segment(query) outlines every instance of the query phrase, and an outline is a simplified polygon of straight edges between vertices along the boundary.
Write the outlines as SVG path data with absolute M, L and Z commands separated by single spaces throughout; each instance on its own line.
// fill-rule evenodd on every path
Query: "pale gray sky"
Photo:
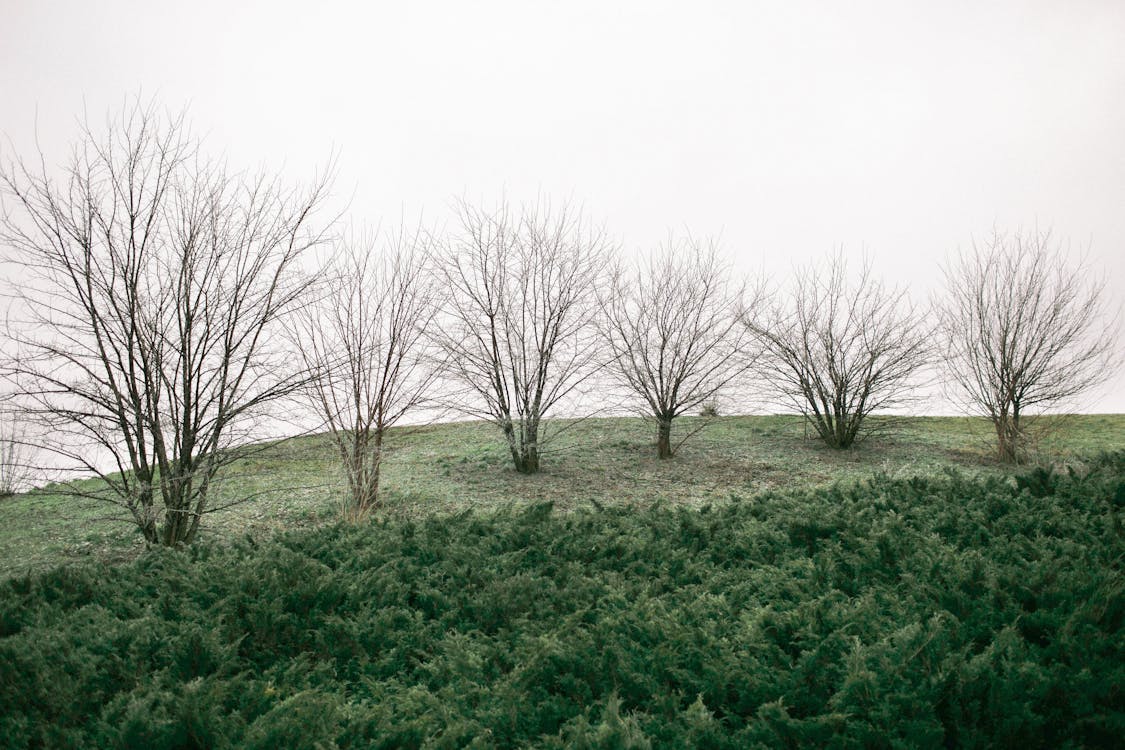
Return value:
M 0 151 L 30 152 L 36 131 L 49 160 L 62 161 L 84 107 L 95 121 L 138 91 L 175 110 L 187 107 L 196 131 L 235 164 L 265 164 L 307 177 L 335 150 L 341 158 L 337 188 L 357 221 L 424 213 L 440 222 L 452 196 L 534 198 L 537 193 L 580 201 L 631 249 L 652 246 L 672 228 L 722 236 L 724 248 L 746 268 L 781 273 L 839 247 L 869 254 L 880 274 L 923 298 L 936 287 L 938 264 L 947 254 L 998 227 L 1052 227 L 1104 275 L 1115 306 L 1125 301 L 1125 2 L 1110 0 L 971 2 L 443 2 L 345 3 L 0 0 L 0 129 L 10 140 Z M 1125 377 L 1120 377 L 1086 409 L 1125 412 Z

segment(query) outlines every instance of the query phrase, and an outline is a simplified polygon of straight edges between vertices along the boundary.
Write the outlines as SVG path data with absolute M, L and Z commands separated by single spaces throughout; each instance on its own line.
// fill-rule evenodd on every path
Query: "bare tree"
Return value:
M 298 259 L 320 236 L 307 228 L 327 189 L 324 177 L 305 188 L 286 188 L 277 177 L 236 175 L 202 158 L 181 117 L 165 117 L 139 102 L 130 106 L 99 136 L 88 125 L 59 179 L 53 178 L 42 155 L 33 166 L 16 160 L 0 172 L 5 204 L 0 236 L 21 270 L 16 308 L 24 318 L 8 330 L 13 356 L 5 371 L 26 415 L 51 434 L 45 445 L 74 468 L 102 478 L 104 490 L 83 489 L 89 484 L 74 484 L 71 491 L 107 499 L 124 508 L 150 544 L 179 545 L 194 540 L 218 469 L 235 457 L 227 448 L 246 437 L 270 405 L 297 389 L 303 379 L 274 346 L 279 318 L 303 299 L 308 283 L 297 272 Z
M 944 268 L 946 295 L 938 304 L 946 377 L 955 389 L 955 397 L 971 412 L 989 417 L 996 431 L 999 458 L 1013 463 L 1024 460 L 1033 437 L 1026 417 L 1066 405 L 1069 401 L 1108 380 L 1119 364 L 1119 327 L 1105 304 L 1104 284 L 1082 265 L 1069 266 L 1061 247 L 1053 242 L 1049 232 L 1016 233 L 1008 235 L 995 231 L 982 246 L 976 245 Z
M 450 238 L 440 267 L 448 294 L 447 325 L 440 331 L 440 344 L 448 356 L 450 376 L 464 386 L 476 403 L 462 406 L 466 412 L 490 420 L 502 429 L 517 471 L 530 474 L 539 471 L 541 452 L 548 439 L 543 421 L 548 412 L 577 391 L 596 369 L 598 355 L 593 321 L 597 311 L 596 290 L 613 249 L 603 231 L 589 225 L 578 212 L 565 205 L 554 211 L 547 205 L 525 206 L 516 213 L 505 204 L 491 213 L 462 202 L 459 206 L 460 231 Z
M 304 391 L 327 427 L 344 469 L 350 497 L 348 514 L 360 519 L 379 505 L 380 473 L 386 432 L 409 412 L 424 405 L 438 372 L 425 338 L 437 312 L 436 286 L 426 264 L 427 255 L 424 237 L 419 229 L 408 235 L 402 230 L 379 241 L 373 236 L 359 236 L 340 243 L 318 300 L 300 311 L 295 329 L 297 348 L 307 369 L 314 374 Z
M 744 302 L 745 284 L 735 281 L 731 269 L 721 259 L 713 242 L 704 244 L 688 236 L 678 241 L 670 239 L 659 251 L 639 260 L 631 270 L 618 265 L 613 271 L 612 282 L 601 297 L 601 334 L 611 357 L 610 372 L 640 403 L 657 424 L 657 457 L 670 458 L 691 433 L 674 445 L 671 439 L 673 419 L 716 399 L 717 395 L 753 364 L 750 330 L 738 322 L 738 305 Z
M 0 499 L 30 488 L 31 481 L 36 474 L 27 433 L 17 414 L 5 409 L 0 409 Z
M 850 279 L 842 252 L 830 257 L 826 269 L 799 269 L 789 297 L 776 297 L 756 315 L 752 312 L 742 319 L 764 350 L 761 373 L 779 395 L 809 416 L 820 438 L 832 448 L 848 448 L 870 432 L 868 417 L 875 412 L 904 404 L 915 387 L 914 377 L 931 358 L 930 331 L 922 314 L 911 305 L 903 289 L 889 289 L 872 276 L 870 266 L 865 263 L 857 277 Z

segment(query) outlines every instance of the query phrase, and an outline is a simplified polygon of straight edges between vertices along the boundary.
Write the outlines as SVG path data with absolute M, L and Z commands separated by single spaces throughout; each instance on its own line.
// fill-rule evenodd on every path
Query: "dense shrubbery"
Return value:
M 0 598 L 0 741 L 12 746 L 175 747 L 473 747 L 538 745 L 542 747 L 975 746 L 1075 747 L 1112 745 L 1125 735 L 1125 454 L 1117 453 L 1076 474 L 1039 473 L 1012 480 L 875 478 L 859 486 L 762 496 L 697 511 L 677 508 L 558 513 L 543 505 L 497 515 L 382 522 L 291 534 L 261 545 L 151 552 L 130 566 L 70 568 L 5 583 Z

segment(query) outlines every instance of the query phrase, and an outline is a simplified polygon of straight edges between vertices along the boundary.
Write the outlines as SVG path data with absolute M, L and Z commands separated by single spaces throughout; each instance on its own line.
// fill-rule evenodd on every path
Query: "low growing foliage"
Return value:
M 155 551 L 120 567 L 73 567 L 7 581 L 0 591 L 0 742 L 12 747 L 772 747 L 1111 746 L 1125 735 L 1125 452 L 1092 461 L 1080 472 L 1001 479 L 875 477 L 859 484 L 759 496 L 696 510 L 664 507 L 556 513 L 550 505 L 416 521 L 390 520 L 287 534 L 267 543 Z

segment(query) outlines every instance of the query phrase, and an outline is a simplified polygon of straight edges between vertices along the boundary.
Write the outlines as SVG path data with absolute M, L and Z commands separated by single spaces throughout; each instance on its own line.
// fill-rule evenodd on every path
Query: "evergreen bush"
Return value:
M 874 477 L 860 484 L 769 494 L 695 510 L 672 507 L 556 512 L 547 504 L 499 513 L 374 522 L 290 533 L 260 544 L 155 551 L 120 567 L 74 566 L 0 585 L 0 744 L 9 747 L 800 747 L 1110 747 L 1125 736 L 1125 536 L 1125 451 L 1090 460 L 1083 470 L 998 479 Z

